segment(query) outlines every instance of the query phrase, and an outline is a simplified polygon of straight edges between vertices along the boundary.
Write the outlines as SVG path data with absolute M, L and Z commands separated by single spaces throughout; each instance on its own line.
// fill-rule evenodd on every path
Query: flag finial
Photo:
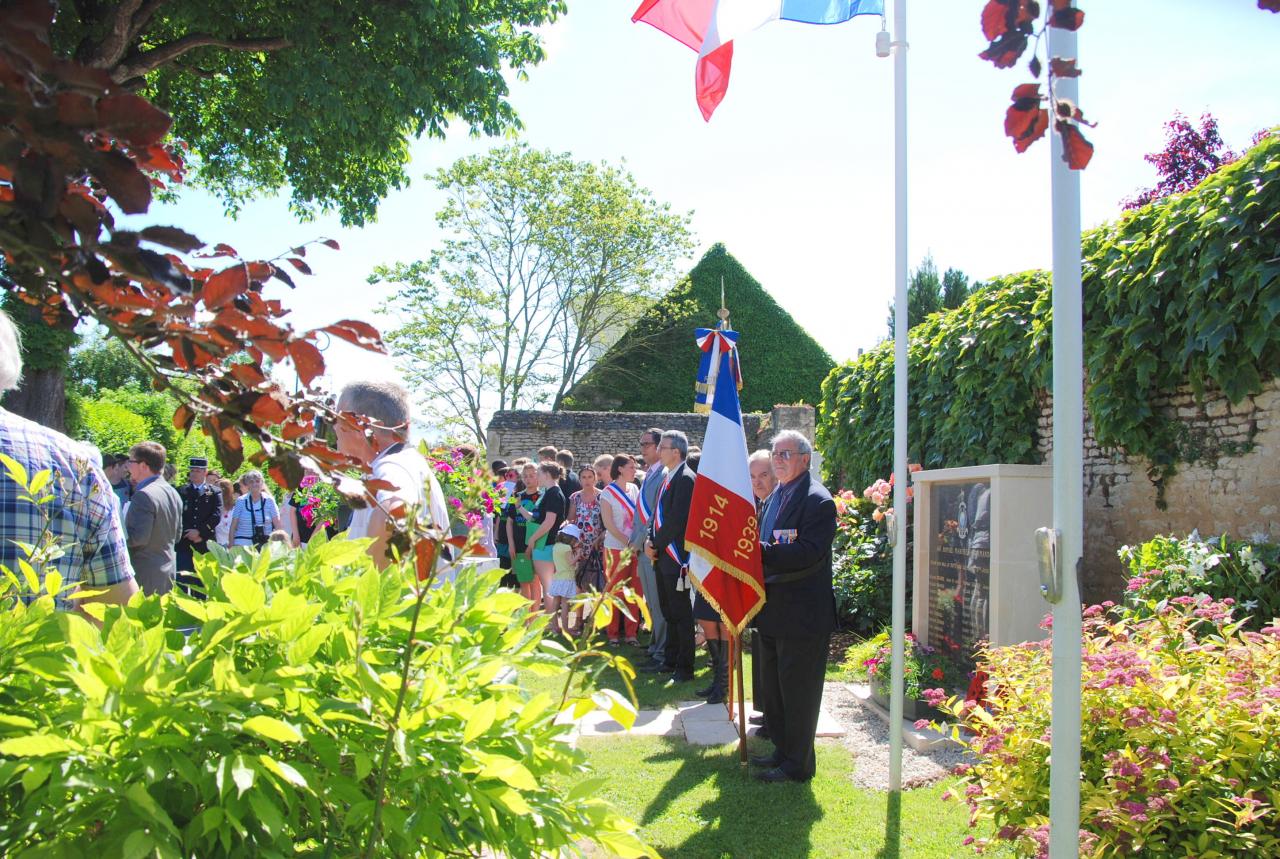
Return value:
M 729 312 L 726 306 L 725 297 L 725 288 L 723 275 L 721 278 L 721 307 L 717 314 L 721 321 L 720 326 L 722 330 L 729 330 Z

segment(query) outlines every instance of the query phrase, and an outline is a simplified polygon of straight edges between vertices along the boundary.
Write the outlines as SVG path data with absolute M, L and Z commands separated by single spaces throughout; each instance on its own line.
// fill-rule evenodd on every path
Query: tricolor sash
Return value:
M 676 472 L 672 471 L 665 479 L 659 494 L 655 514 L 655 523 L 659 531 L 663 526 L 663 500 L 672 476 Z M 683 568 L 688 565 L 688 556 L 681 557 L 681 551 L 676 546 L 676 541 L 670 541 L 666 547 L 666 552 L 679 567 Z
M 607 495 L 615 500 L 626 512 L 626 522 L 618 529 L 624 532 L 631 532 L 637 508 L 635 503 L 630 498 L 623 488 L 618 486 L 616 482 L 608 485 L 604 491 Z

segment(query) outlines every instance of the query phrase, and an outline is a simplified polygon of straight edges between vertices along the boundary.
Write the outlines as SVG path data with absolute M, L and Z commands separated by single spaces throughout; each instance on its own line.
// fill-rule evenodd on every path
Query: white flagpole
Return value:
M 1050 782 L 1050 858 L 1061 859 L 1078 856 L 1080 808 L 1082 614 L 1077 570 L 1083 547 L 1083 388 L 1080 176 L 1064 162 L 1062 141 L 1058 134 L 1050 131 L 1052 172 L 1052 213 L 1053 479 L 1054 528 L 1058 531 L 1062 597 L 1052 604 L 1052 696 Z M 1077 33 L 1049 27 L 1048 57 L 1077 58 Z M 1078 103 L 1078 78 L 1055 78 L 1056 98 Z
M 905 598 L 906 572 L 907 490 L 909 483 L 907 468 L 908 339 L 907 156 L 907 129 L 906 96 L 907 75 L 906 0 L 894 0 L 893 52 L 894 64 L 895 205 L 895 347 L 894 454 L 893 529 L 895 538 L 893 547 L 890 720 L 890 791 L 900 791 L 902 787 Z

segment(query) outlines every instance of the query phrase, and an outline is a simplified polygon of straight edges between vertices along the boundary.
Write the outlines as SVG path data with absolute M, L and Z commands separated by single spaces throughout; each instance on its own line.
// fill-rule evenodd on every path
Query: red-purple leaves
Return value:
M 1023 84 L 1014 89 L 1012 96 L 1012 103 L 1006 112 L 1005 125 L 1005 132 L 1013 141 L 1016 151 L 1020 153 L 1024 151 L 1034 142 L 1043 136 L 1048 127 L 1048 111 L 1042 107 L 1043 97 L 1040 93 L 1040 84 Z

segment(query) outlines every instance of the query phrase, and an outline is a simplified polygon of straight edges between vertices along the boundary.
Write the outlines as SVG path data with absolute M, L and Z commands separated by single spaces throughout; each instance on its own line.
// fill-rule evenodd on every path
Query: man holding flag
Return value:
M 832 576 L 832 545 L 836 531 L 836 508 L 829 491 L 809 475 L 812 446 L 802 434 L 787 429 L 773 438 L 772 465 L 779 484 L 764 506 L 760 531 L 766 600 L 756 622 L 760 634 L 763 689 L 757 690 L 776 752 L 752 759 L 752 763 L 765 768 L 755 776 L 764 782 L 809 781 L 816 771 L 814 747 L 829 644 L 836 618 Z

